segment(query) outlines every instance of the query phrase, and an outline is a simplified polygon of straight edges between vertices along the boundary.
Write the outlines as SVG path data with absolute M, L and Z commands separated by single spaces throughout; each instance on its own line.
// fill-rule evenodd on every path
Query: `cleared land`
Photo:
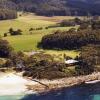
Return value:
M 53 31 L 60 30 L 68 30 L 72 27 L 59 27 L 46 29 L 44 28 L 51 25 L 55 25 L 56 23 L 60 21 L 69 18 L 67 19 L 72 19 L 73 17 L 62 16 L 62 17 L 57 16 L 53 17 L 49 17 L 37 16 L 30 14 L 31 15 L 27 14 L 29 15 L 24 15 L 19 17 L 18 19 L 12 20 L 8 20 L 0 21 L 0 35 L 3 36 L 3 34 L 8 32 L 9 28 L 13 28 L 14 30 L 19 29 L 21 29 L 23 31 L 23 35 L 19 36 L 10 36 L 4 37 L 2 38 L 8 40 L 11 45 L 13 46 L 16 51 L 24 51 L 39 50 L 37 47 L 37 43 L 41 41 L 41 39 L 44 35 L 53 33 Z M 49 51 L 46 50 L 46 52 L 51 54 L 55 54 L 60 55 L 58 54 L 66 53 L 66 51 L 59 51 L 61 52 L 51 50 Z M 31 28 L 35 28 L 33 29 L 39 28 L 41 27 L 44 29 L 40 30 L 33 30 L 30 34 L 29 29 Z M 69 51 L 72 52 L 67 54 L 70 55 L 73 57 L 75 57 L 77 53 L 73 51 L 71 51 L 73 52 Z

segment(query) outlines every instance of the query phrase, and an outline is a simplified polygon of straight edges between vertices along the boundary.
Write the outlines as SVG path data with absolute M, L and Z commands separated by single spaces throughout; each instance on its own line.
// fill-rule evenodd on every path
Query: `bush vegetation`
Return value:
M 10 35 L 22 35 L 22 30 L 20 29 L 16 30 L 16 31 L 12 29 L 14 28 L 10 28 L 9 31 Z
M 100 31 L 98 30 L 81 30 L 79 31 L 69 31 L 61 32 L 59 31 L 55 32 L 52 34 L 47 35 L 43 37 L 41 43 L 38 45 L 43 45 L 41 46 L 45 49 L 67 49 L 71 50 L 76 49 L 81 49 L 79 48 L 88 44 L 99 44 L 100 42 Z
M 9 57 L 9 56 L 11 53 L 13 49 L 8 42 L 8 41 L 0 39 L 0 57 L 6 58 L 4 57 Z
M 88 44 L 99 44 L 100 42 L 100 33 L 99 26 L 100 28 L 100 23 L 99 21 L 91 20 L 83 21 L 83 20 L 81 21 L 80 19 L 76 19 L 75 17 L 74 22 L 76 25 L 80 25 L 81 26 L 77 29 L 79 30 L 77 30 L 73 28 L 68 31 L 62 31 L 64 32 L 58 31 L 57 31 L 52 34 L 51 34 L 44 36 L 39 44 L 39 47 L 41 44 L 42 48 L 47 49 L 68 49 L 70 50 L 75 49 L 79 49 L 83 46 L 86 46 Z M 69 25 L 67 24 L 71 21 L 68 22 L 67 21 L 59 23 L 64 26 L 65 25 Z M 69 24 L 72 26 L 73 26 L 73 24 Z M 89 22 L 91 21 L 91 23 Z
M 60 16 L 65 15 L 70 15 L 68 16 L 75 15 L 80 15 L 78 16 L 87 15 L 100 15 L 100 6 L 99 8 L 100 4 L 99 0 L 98 1 L 97 3 L 97 0 L 94 0 L 94 1 L 90 3 L 90 1 L 88 0 L 62 0 L 64 1 L 60 0 L 36 0 L 38 1 L 34 0 L 27 0 L 29 1 L 25 0 L 9 0 L 10 2 L 10 4 L 12 4 L 11 1 L 15 4 L 16 4 L 15 9 L 16 7 L 17 6 L 17 9 L 22 11 L 22 10 L 24 11 L 33 12 L 39 15 L 51 16 L 58 15 Z M 9 5 L 8 6 L 9 8 Z
M 90 74 L 95 71 L 98 71 L 97 68 L 98 65 L 100 65 L 100 45 L 88 45 L 84 47 L 82 47 L 80 55 L 78 59 L 80 62 L 80 63 L 77 67 L 76 65 L 76 70 L 79 76 L 81 73 L 81 75 L 88 74 Z
M 4 9 L 0 9 L 0 20 L 2 20 L 13 19 L 17 18 L 17 12 L 14 10 Z

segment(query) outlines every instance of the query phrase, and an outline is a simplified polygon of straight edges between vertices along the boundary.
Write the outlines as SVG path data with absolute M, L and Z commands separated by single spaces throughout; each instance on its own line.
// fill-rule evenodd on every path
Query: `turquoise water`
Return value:
M 83 84 L 85 85 L 74 86 L 69 88 L 65 88 L 60 90 L 55 91 L 51 91 L 47 93 L 37 94 L 24 95 L 23 97 L 23 95 L 7 96 L 0 96 L 0 100 L 100 100 L 100 83 L 96 83 L 98 84 L 87 85 Z
M 22 100 L 20 99 L 25 100 L 43 100 L 41 99 L 24 99 L 24 97 L 20 95 L 17 95 L 13 96 L 2 96 L 1 95 L 0 100 Z M 89 97 L 92 97 L 92 99 L 86 99 L 89 100 L 100 100 L 100 95 L 93 95 Z M 60 99 L 63 100 L 71 100 L 69 99 Z M 55 99 L 50 99 L 53 100 Z M 75 98 L 74 100 L 76 100 Z M 50 98 L 51 98 L 51 97 L 50 96 Z M 46 100 L 46 99 L 45 98 L 45 100 Z M 48 100 L 48 99 L 47 98 L 47 100 Z M 81 100 L 81 99 L 80 98 L 80 100 Z M 85 100 L 85 99 L 84 98 L 84 100 Z
M 93 100 L 100 100 L 100 95 L 94 95 L 93 98 Z
M 0 96 L 0 100 L 19 100 L 23 98 L 25 96 L 23 95 L 9 95 L 7 96 Z

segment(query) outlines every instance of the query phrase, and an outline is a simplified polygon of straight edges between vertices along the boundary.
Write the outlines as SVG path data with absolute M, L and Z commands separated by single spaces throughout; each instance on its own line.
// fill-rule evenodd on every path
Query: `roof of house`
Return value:
M 67 61 L 66 59 L 65 64 L 70 64 L 77 63 L 79 61 L 72 59 L 68 60 Z

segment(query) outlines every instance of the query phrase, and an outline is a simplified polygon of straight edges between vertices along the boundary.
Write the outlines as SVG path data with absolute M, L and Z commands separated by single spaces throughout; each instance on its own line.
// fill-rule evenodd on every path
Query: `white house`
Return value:
M 65 64 L 69 65 L 73 65 L 78 63 L 79 61 L 72 59 L 68 59 L 70 60 L 65 60 Z

